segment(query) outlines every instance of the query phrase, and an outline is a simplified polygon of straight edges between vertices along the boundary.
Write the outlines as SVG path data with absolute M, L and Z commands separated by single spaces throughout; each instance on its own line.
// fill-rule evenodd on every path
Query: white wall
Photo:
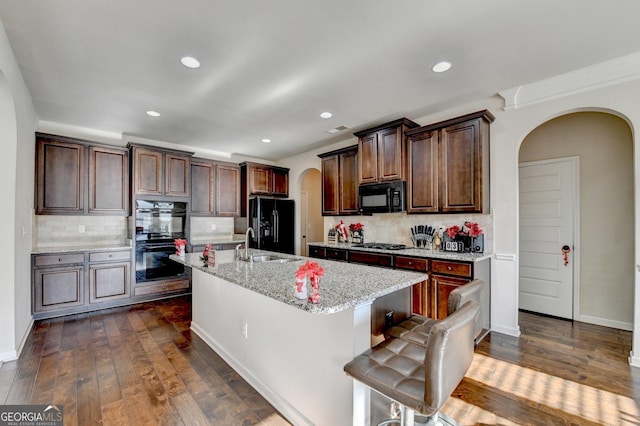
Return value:
M 0 197 L 3 201 L 0 211 L 0 238 L 3 242 L 5 249 L 0 259 L 0 268 L 3 278 L 0 282 L 0 321 L 3 325 L 0 331 L 0 361 L 11 359 L 16 357 L 31 327 L 30 296 L 30 273 L 31 227 L 33 201 L 35 148 L 34 137 L 37 119 L 31 98 L 18 67 L 3 26 L 0 21 L 0 133 L 2 152 L 0 159 Z

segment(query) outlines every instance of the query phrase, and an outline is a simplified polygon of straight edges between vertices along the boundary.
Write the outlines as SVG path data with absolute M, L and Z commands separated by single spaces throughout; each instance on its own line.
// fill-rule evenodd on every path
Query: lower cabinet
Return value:
M 309 245 L 309 257 L 336 260 L 347 260 L 352 263 L 357 263 L 374 266 L 390 267 L 421 272 L 429 274 L 429 279 L 417 284 L 412 287 L 412 307 L 413 313 L 436 319 L 444 319 L 447 315 L 448 301 L 449 295 L 455 288 L 465 284 L 476 278 L 483 279 L 486 283 L 490 283 L 490 263 L 488 259 L 479 262 L 448 260 L 352 250 L 346 249 Z M 483 323 L 488 324 L 489 301 L 487 294 L 485 304 L 486 318 Z
M 87 252 L 61 253 L 32 255 L 32 312 L 35 319 L 44 318 L 94 310 L 133 303 L 143 300 L 149 300 L 150 296 L 157 294 L 162 297 L 166 293 L 186 292 L 190 287 L 190 278 L 160 281 L 141 286 L 132 287 L 132 251 L 127 249 L 98 252 L 91 251 Z

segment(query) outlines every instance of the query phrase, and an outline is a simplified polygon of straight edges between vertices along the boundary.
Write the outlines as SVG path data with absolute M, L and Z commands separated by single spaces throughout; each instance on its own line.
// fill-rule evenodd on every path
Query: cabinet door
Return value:
M 89 266 L 90 303 L 95 303 L 130 297 L 130 263 L 122 263 L 112 264 L 108 263 L 106 264 L 95 264 Z
M 442 212 L 482 212 L 482 156 L 480 132 L 480 118 L 446 127 L 441 130 L 440 145 L 440 203 Z
M 216 193 L 215 216 L 221 216 L 236 217 L 240 216 L 240 171 L 239 167 L 235 165 L 216 164 Z
M 158 151 L 150 150 L 142 148 L 135 148 L 133 152 L 134 160 L 134 193 L 137 195 L 144 195 L 163 196 L 163 153 Z
M 288 174 L 288 170 L 274 168 L 272 171 L 272 195 L 277 196 L 288 197 L 289 191 Z
M 37 143 L 36 188 L 36 214 L 85 214 L 85 153 L 86 149 L 84 145 L 57 141 L 45 138 L 40 138 Z
M 270 195 L 272 192 L 272 169 L 267 167 L 253 166 L 249 166 L 249 191 L 250 195 Z
M 377 133 L 373 133 L 363 136 L 359 140 L 359 160 L 358 164 L 359 176 L 359 183 L 361 184 L 374 183 L 378 181 L 378 140 Z
M 409 173 L 408 180 L 407 213 L 429 213 L 438 211 L 438 131 L 432 130 L 414 135 L 408 138 L 408 167 Z
M 215 171 L 215 167 L 213 162 L 208 162 L 192 160 L 190 164 L 191 170 L 191 194 L 190 211 L 195 215 L 214 215 Z
M 309 245 L 309 257 L 316 258 L 325 259 L 326 257 L 326 249 L 323 247 Z
M 322 215 L 338 215 L 339 213 L 340 190 L 339 169 L 339 158 L 336 154 L 322 159 L 322 177 L 323 181 L 322 202 Z
M 84 265 L 70 265 L 63 267 L 34 269 L 34 293 L 33 306 L 34 312 L 50 311 L 64 308 L 80 306 L 84 304 Z
M 190 158 L 186 156 L 177 155 L 170 153 L 165 153 L 165 195 L 169 196 L 184 197 L 188 197 L 190 188 L 189 182 L 190 174 Z
M 339 154 L 339 181 L 340 187 L 339 191 L 340 201 L 339 209 L 341 214 L 358 214 L 358 180 L 357 176 L 358 164 L 358 157 L 357 150 L 352 151 Z
M 442 275 L 433 274 L 431 277 L 433 289 L 435 293 L 433 300 L 436 300 L 435 314 L 436 312 L 436 319 L 445 319 L 448 315 L 448 302 L 449 294 L 456 288 L 469 282 L 470 280 L 465 278 L 459 277 L 442 276 Z
M 100 147 L 89 146 L 89 202 L 88 213 L 100 214 L 128 215 L 129 207 L 129 157 L 127 151 Z
M 403 142 L 401 134 L 401 127 L 383 130 L 378 133 L 378 171 L 377 178 L 379 182 L 387 181 L 404 180 L 403 148 Z

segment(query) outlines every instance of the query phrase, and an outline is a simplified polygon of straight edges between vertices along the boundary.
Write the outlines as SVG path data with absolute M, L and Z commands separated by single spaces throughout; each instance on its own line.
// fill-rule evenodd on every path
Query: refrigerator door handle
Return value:
M 279 241 L 279 219 L 278 212 L 279 211 L 275 210 L 272 213 L 273 221 L 272 221 L 274 228 L 273 233 L 274 231 L 274 243 L 278 243 Z

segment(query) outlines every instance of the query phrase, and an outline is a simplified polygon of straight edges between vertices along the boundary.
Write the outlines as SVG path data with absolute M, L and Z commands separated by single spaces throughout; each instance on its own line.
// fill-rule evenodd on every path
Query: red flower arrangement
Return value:
M 184 254 L 185 247 L 187 243 L 187 240 L 185 239 L 175 239 L 174 241 L 176 248 L 176 255 L 181 256 L 179 255 Z
M 312 295 L 308 297 L 309 302 L 316 304 L 320 302 L 320 295 L 319 288 L 320 282 L 319 278 L 324 276 L 324 268 L 320 266 L 317 262 L 306 261 L 305 264 L 301 265 L 295 273 L 296 279 L 296 290 L 300 293 L 305 282 L 305 278 L 308 277 L 312 287 L 313 291 Z
M 462 228 L 457 225 L 454 225 L 445 229 L 445 233 L 450 237 L 448 238 L 454 239 L 458 236 L 465 236 L 476 237 L 484 233 L 477 223 L 468 221 L 465 221 Z
M 358 222 L 358 223 L 353 224 L 353 223 L 349 225 L 349 229 L 351 232 L 358 231 L 359 231 L 363 229 L 363 224 Z

